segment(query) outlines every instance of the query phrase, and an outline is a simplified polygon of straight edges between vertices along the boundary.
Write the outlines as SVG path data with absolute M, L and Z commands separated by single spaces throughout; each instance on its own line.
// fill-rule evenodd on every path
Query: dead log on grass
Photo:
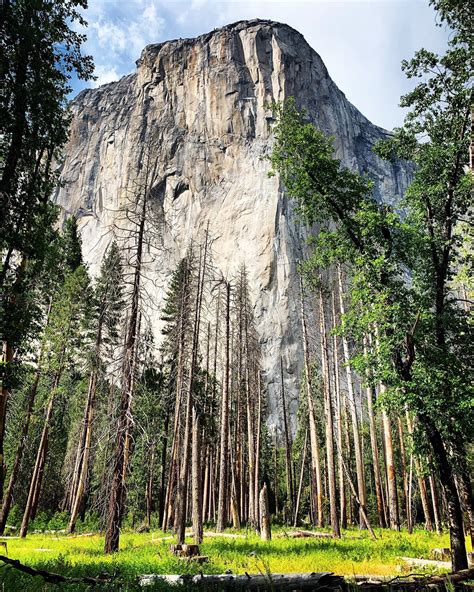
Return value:
M 119 582 L 112 576 L 106 576 L 98 578 L 85 576 L 81 577 L 70 577 L 55 573 L 33 568 L 23 564 L 19 561 L 15 559 L 11 559 L 0 554 L 0 561 L 23 573 L 34 577 L 38 576 L 42 578 L 45 582 L 55 584 L 88 584 L 94 586 L 113 582 L 118 584 Z
M 329 592 L 343 590 L 344 580 L 340 577 L 328 572 L 322 573 L 288 574 L 278 574 L 236 575 L 230 574 L 185 576 L 167 575 L 145 575 L 140 577 L 140 586 L 154 585 L 160 583 L 192 589 L 198 588 L 217 590 L 269 590 L 282 592 L 291 590 Z

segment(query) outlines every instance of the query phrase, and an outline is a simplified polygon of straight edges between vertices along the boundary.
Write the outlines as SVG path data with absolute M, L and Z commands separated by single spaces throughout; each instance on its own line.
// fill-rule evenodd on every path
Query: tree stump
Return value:
M 194 544 L 171 544 L 170 547 L 170 551 L 175 555 L 182 557 L 190 558 L 191 557 L 195 557 L 200 555 L 199 546 Z
M 451 552 L 449 548 L 435 548 L 431 550 L 431 557 L 433 560 L 442 561 L 451 561 Z
M 261 535 L 261 539 L 265 541 L 271 541 L 271 531 L 270 518 L 268 504 L 268 498 L 267 487 L 265 483 L 261 490 L 259 498 L 260 521 Z

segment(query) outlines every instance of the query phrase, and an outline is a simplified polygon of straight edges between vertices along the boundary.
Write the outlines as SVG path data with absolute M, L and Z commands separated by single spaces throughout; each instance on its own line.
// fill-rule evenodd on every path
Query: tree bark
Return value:
M 344 358 L 346 369 L 347 385 L 349 409 L 351 416 L 352 430 L 353 434 L 357 481 L 358 499 L 360 500 L 359 519 L 359 523 L 362 528 L 364 527 L 364 522 L 361 509 L 366 510 L 366 495 L 364 469 L 363 459 L 359 429 L 359 424 L 355 398 L 352 373 L 350 366 L 350 360 L 349 345 L 345 336 L 342 337 Z M 338 265 L 339 299 L 339 306 L 342 317 L 345 313 L 345 308 L 343 294 L 343 286 L 341 268 Z
M 281 391 L 281 395 L 282 413 L 285 444 L 285 459 L 286 479 L 286 483 L 288 502 L 288 508 L 291 514 L 293 513 L 294 501 L 293 481 L 291 455 L 291 443 L 288 423 L 285 393 L 284 377 L 283 372 L 283 361 L 280 356 Z
M 28 495 L 20 530 L 20 538 L 26 537 L 30 520 L 38 502 L 41 479 L 44 467 L 49 433 L 50 424 L 54 403 L 63 369 L 63 364 L 65 352 L 65 348 L 63 347 L 60 364 L 55 376 L 48 402 L 46 409 L 42 432 L 39 443 Z
M 391 529 L 400 530 L 400 525 L 398 499 L 393 443 L 391 428 L 391 422 L 386 411 L 382 409 L 382 419 L 385 447 L 388 494 L 389 520 Z M 386 392 L 386 387 L 382 383 L 380 386 L 380 390 L 382 394 Z
M 342 461 L 344 452 L 343 447 L 342 405 L 340 384 L 338 342 L 335 330 L 337 326 L 337 317 L 334 290 L 331 295 L 332 307 L 333 329 L 333 372 L 336 401 L 336 419 L 337 437 L 338 463 L 339 497 L 340 511 L 340 520 L 341 528 L 347 529 L 346 488 L 343 465 Z
M 265 483 L 260 492 L 259 500 L 260 518 L 260 525 L 261 539 L 265 541 L 271 541 L 271 533 L 270 518 L 268 504 L 268 498 L 267 487 Z
M 306 380 L 306 394 L 308 409 L 309 421 L 310 443 L 312 469 L 316 482 L 316 496 L 315 503 L 317 511 L 317 524 L 320 528 L 324 526 L 323 506 L 323 497 L 322 482 L 320 460 L 319 444 L 317 432 L 312 387 L 312 383 L 307 330 L 302 281 L 300 277 L 301 318 L 303 339 L 303 346 Z
M 307 445 L 308 434 L 308 430 L 306 428 L 303 449 L 299 481 L 298 492 L 296 502 L 293 524 L 295 528 L 297 526 L 299 509 L 301 501 L 302 491 L 303 487 L 304 473 L 306 459 Z
M 149 187 L 145 185 L 139 220 L 137 239 L 135 269 L 132 290 L 130 312 L 123 353 L 121 377 L 121 393 L 119 415 L 117 425 L 117 436 L 113 462 L 113 471 L 112 482 L 109 496 L 106 525 L 104 552 L 108 554 L 118 551 L 119 545 L 120 528 L 123 514 L 124 494 L 125 485 L 124 479 L 126 437 L 129 432 L 129 424 L 130 402 L 132 397 L 133 377 L 133 361 L 137 337 L 141 277 L 148 193 Z
M 330 507 L 330 513 L 332 530 L 334 538 L 340 538 L 341 534 L 337 509 L 336 490 L 336 478 L 334 446 L 333 409 L 329 378 L 329 357 L 324 303 L 322 289 L 320 285 L 319 292 L 319 316 L 320 328 L 321 350 L 321 362 L 325 405 L 326 427 L 326 441 L 327 471 Z
M 219 486 L 217 516 L 217 524 L 216 528 L 218 532 L 223 532 L 227 521 L 226 514 L 227 504 L 228 462 L 228 445 L 229 423 L 229 397 L 230 375 L 230 298 L 231 288 L 230 284 L 227 280 L 225 284 L 226 292 L 226 323 L 225 346 L 224 372 L 221 411 L 220 441 L 219 470 Z

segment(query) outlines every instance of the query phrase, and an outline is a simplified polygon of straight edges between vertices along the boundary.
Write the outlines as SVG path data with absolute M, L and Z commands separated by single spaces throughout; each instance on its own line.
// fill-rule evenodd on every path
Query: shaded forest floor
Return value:
M 362 574 L 393 576 L 411 572 L 422 573 L 435 573 L 442 571 L 432 566 L 410 567 L 401 557 L 424 558 L 429 559 L 432 548 L 449 547 L 448 534 L 439 535 L 420 530 L 411 535 L 406 532 L 376 531 L 378 540 L 372 541 L 366 532 L 355 529 L 344 531 L 342 540 L 327 538 L 288 538 L 289 529 L 273 528 L 273 541 L 266 543 L 254 534 L 243 531 L 226 531 L 227 536 L 206 536 L 200 552 L 209 557 L 209 562 L 202 565 L 175 557 L 168 551 L 173 539 L 159 530 L 146 533 L 126 532 L 122 534 L 120 552 L 110 556 L 103 555 L 103 538 L 100 534 L 69 536 L 57 533 L 31 534 L 25 539 L 10 537 L 0 539 L 7 542 L 8 556 L 30 566 L 70 576 L 95 576 L 106 573 L 116 575 L 118 579 L 131 583 L 125 589 L 134 589 L 133 583 L 139 574 L 195 574 L 202 573 L 217 574 L 230 570 L 234 573 L 266 573 L 319 572 L 328 571 L 347 576 Z M 7 590 L 49 590 L 57 587 L 42 586 L 39 579 L 13 572 L 12 568 L 0 567 L 0 581 L 6 583 Z

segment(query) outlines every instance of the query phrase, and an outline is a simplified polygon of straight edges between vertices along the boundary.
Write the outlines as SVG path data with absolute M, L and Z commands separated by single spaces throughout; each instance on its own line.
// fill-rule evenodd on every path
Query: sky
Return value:
M 403 122 L 403 110 L 399 108 L 399 97 L 413 87 L 413 81 L 408 81 L 401 69 L 401 60 L 411 58 L 420 47 L 443 53 L 449 38 L 449 31 L 436 25 L 436 15 L 426 0 L 255 0 L 251 2 L 236 0 L 89 0 L 89 6 L 84 15 L 89 23 L 86 31 L 88 38 L 83 50 L 94 57 L 97 80 L 89 84 L 74 83 L 75 92 L 86 86 L 95 86 L 116 80 L 135 70 L 135 63 L 145 45 L 178 38 L 194 37 L 237 20 L 259 18 L 287 23 L 304 35 L 307 41 L 321 56 L 332 78 L 350 101 L 374 123 L 390 130 Z

